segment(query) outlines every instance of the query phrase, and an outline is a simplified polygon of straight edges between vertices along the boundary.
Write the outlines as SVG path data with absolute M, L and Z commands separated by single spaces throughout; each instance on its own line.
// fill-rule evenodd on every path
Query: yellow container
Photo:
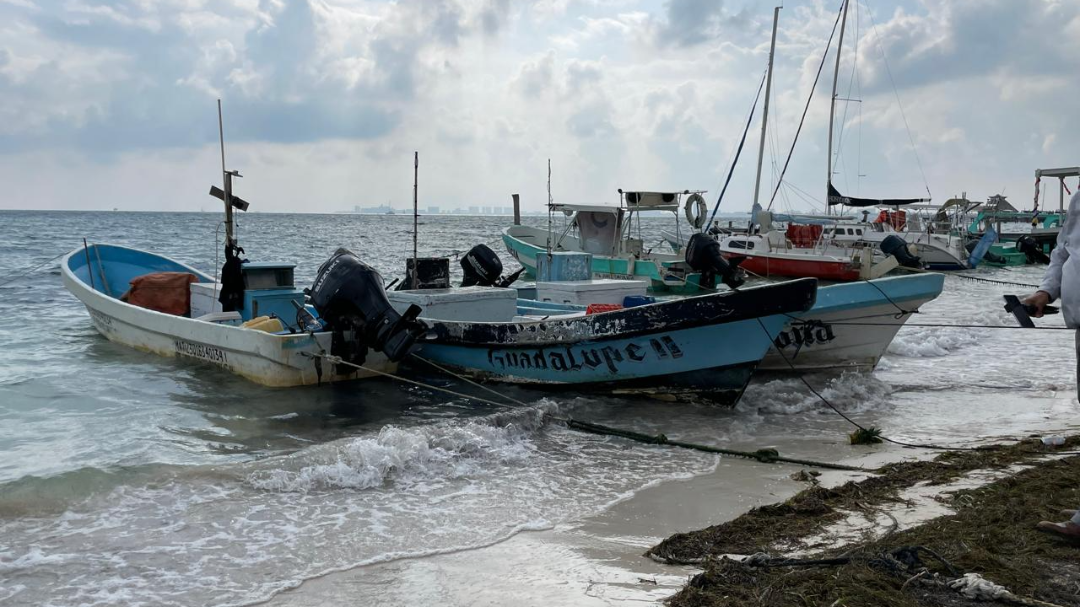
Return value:
M 284 325 L 277 317 L 261 316 L 243 323 L 242 327 L 272 333 L 280 332 L 284 330 Z

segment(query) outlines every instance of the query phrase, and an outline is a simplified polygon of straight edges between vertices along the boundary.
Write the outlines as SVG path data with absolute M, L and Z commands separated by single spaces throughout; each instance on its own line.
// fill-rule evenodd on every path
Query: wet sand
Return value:
M 519 533 L 505 541 L 484 548 L 360 567 L 310 580 L 273 598 L 268 605 L 296 607 L 346 603 L 392 605 L 596 605 L 657 603 L 677 592 L 697 568 L 659 564 L 642 555 L 648 548 L 674 533 L 694 530 L 731 520 L 753 507 L 786 500 L 807 486 L 789 477 L 801 467 L 790 465 L 768 465 L 735 458 L 722 458 L 714 471 L 688 480 L 664 482 L 645 489 L 600 514 L 549 529 Z M 1001 399 L 959 392 L 957 398 L 980 405 L 978 417 L 963 413 L 962 408 L 938 405 L 930 412 L 915 399 L 874 415 L 884 428 L 905 428 L 904 439 L 959 444 L 958 436 L 979 437 L 966 445 L 1021 438 L 1034 433 L 1069 432 L 1080 428 L 1080 407 L 1071 394 L 1049 392 Z M 902 459 L 930 459 L 938 452 L 887 445 L 854 448 L 846 443 L 846 425 L 838 422 L 835 441 L 788 439 L 772 445 L 785 455 L 870 467 Z M 821 483 L 831 487 L 864 475 L 857 473 L 822 470 Z

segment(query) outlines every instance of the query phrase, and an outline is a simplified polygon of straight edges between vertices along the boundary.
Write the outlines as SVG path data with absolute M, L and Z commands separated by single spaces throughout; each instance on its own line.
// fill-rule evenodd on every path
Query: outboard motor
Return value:
M 1035 239 L 1030 236 L 1026 235 L 1020 237 L 1016 242 L 1016 250 L 1026 255 L 1028 265 L 1029 264 L 1039 263 L 1046 264 L 1050 263 L 1050 258 L 1041 249 Z
M 473 286 L 494 287 L 506 288 L 518 279 L 524 268 L 504 278 L 501 277 L 503 267 L 500 259 L 496 253 L 485 244 L 477 244 L 460 260 L 464 275 L 461 287 Z
M 745 283 L 745 272 L 737 266 L 746 258 L 740 258 L 729 262 L 723 258 L 719 244 L 715 239 L 704 233 L 695 233 L 690 239 L 687 245 L 685 255 L 685 261 L 694 270 L 701 273 L 701 285 L 707 288 L 714 288 L 716 275 L 720 276 L 724 284 L 733 289 Z
M 399 314 L 392 306 L 386 296 L 381 275 L 348 250 L 340 247 L 332 257 L 321 265 L 312 287 L 307 291 L 315 308 L 333 335 L 331 353 L 355 364 L 362 364 L 365 359 L 368 346 L 383 353 L 394 363 L 406 357 L 414 343 L 427 329 L 426 325 L 416 319 L 422 309 L 412 304 L 404 314 Z
M 887 256 L 893 256 L 903 267 L 915 268 L 922 269 L 921 259 L 910 252 L 907 243 L 899 237 L 894 235 L 889 235 L 881 242 L 880 247 L 881 251 Z

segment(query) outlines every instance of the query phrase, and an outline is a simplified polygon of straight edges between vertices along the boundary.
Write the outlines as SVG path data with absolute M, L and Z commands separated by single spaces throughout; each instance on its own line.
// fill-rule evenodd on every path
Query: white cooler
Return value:
M 537 300 L 580 305 L 599 304 L 617 304 L 622 305 L 625 297 L 630 296 L 642 296 L 646 294 L 647 284 L 643 281 L 619 279 L 594 279 L 581 281 L 536 282 Z
M 510 322 L 517 313 L 517 293 L 516 289 L 473 286 L 448 289 L 429 289 L 392 291 L 387 293 L 388 299 L 399 313 L 404 313 L 411 303 L 421 307 L 422 311 L 419 317 L 435 320 L 477 322 Z

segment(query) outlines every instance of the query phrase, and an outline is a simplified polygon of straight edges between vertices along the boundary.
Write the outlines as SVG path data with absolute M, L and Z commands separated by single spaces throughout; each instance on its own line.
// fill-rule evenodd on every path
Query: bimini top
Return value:
M 663 210 L 678 210 L 681 196 L 692 194 L 689 190 L 678 192 L 626 191 L 619 189 L 627 208 L 636 209 Z

